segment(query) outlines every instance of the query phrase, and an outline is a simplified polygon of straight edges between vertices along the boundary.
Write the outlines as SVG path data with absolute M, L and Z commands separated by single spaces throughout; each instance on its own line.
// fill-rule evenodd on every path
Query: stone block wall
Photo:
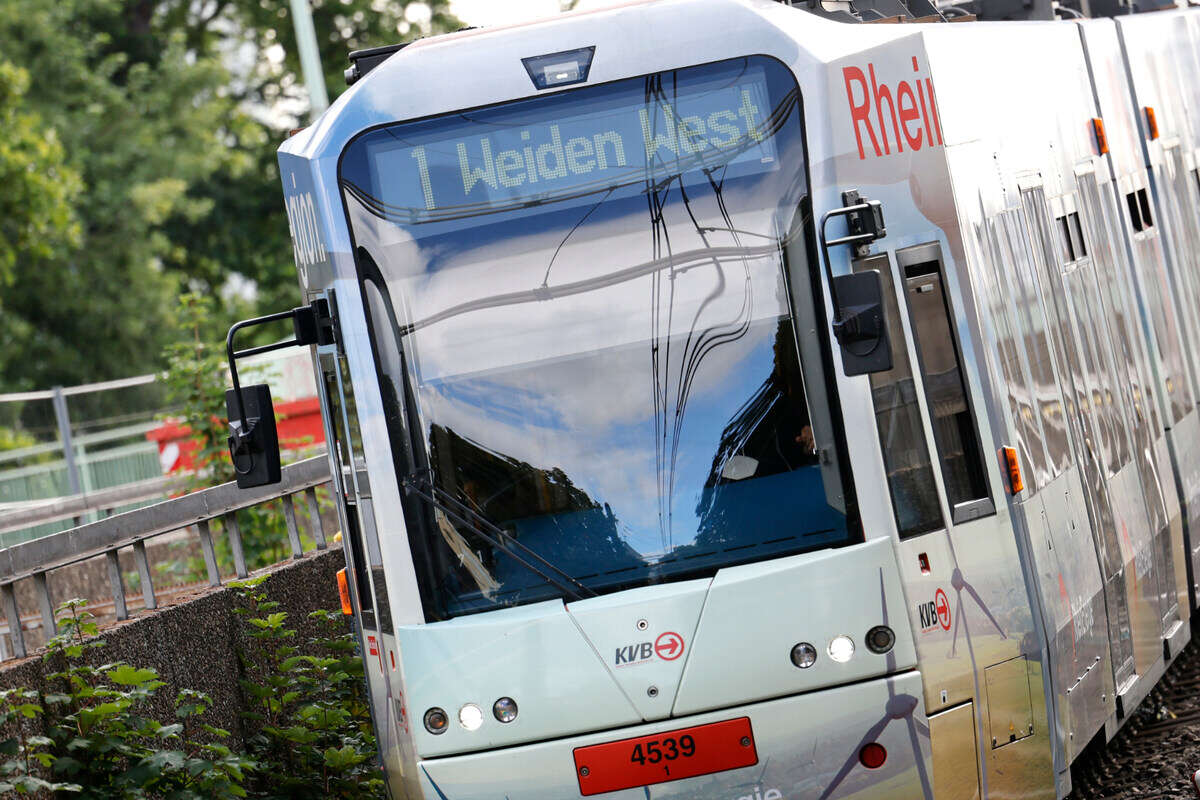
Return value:
M 243 745 L 243 728 L 240 713 L 248 709 L 238 683 L 241 673 L 238 652 L 244 637 L 244 618 L 233 613 L 238 599 L 234 588 L 224 586 L 198 590 L 158 610 L 139 612 L 129 620 L 102 626 L 99 637 L 105 641 L 105 647 L 86 651 L 88 661 L 96 665 L 120 660 L 140 668 L 154 668 L 167 685 L 158 690 L 148 714 L 166 722 L 174 721 L 173 702 L 179 690 L 186 688 L 208 693 L 215 703 L 202 720 L 231 732 L 230 746 L 239 750 Z M 335 573 L 345 565 L 342 550 L 337 544 L 325 550 L 255 572 L 269 576 L 261 588 L 289 615 L 285 626 L 297 630 L 294 642 L 304 652 L 308 640 L 323 633 L 307 615 L 317 609 L 340 609 Z M 43 663 L 40 651 L 26 658 L 0 664 L 0 687 L 44 687 L 44 673 L 54 670 Z

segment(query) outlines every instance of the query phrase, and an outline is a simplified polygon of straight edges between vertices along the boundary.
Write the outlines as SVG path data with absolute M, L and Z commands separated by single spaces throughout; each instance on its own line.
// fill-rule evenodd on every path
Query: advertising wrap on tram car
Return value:
M 1071 790 L 1070 765 L 1089 742 L 1116 732 L 1190 637 L 1188 588 L 1200 494 L 1186 437 L 1196 417 L 1190 286 L 1200 286 L 1185 217 L 1200 191 L 1162 197 L 1161 183 L 1195 173 L 1197 143 L 1186 103 L 1157 100 L 1173 140 L 1144 150 L 1144 122 L 1131 98 L 1151 91 L 1123 55 L 1136 49 L 1133 23 L 844 25 L 768 0 L 657 0 L 416 41 L 382 61 L 278 154 L 304 299 L 328 310 L 334 334 L 314 348 L 354 613 L 390 795 L 429 800 L 556 800 L 603 795 L 623 800 L 832 800 L 836 798 L 1061 798 Z M 1013 47 L 1038 51 L 1040 59 L 1013 62 Z M 1176 49 L 1193 58 L 1187 23 Z

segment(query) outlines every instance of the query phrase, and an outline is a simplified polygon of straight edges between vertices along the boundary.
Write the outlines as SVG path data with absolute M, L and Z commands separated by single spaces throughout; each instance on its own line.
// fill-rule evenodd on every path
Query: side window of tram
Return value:
M 1126 194 L 1126 199 L 1134 231 L 1139 232 L 1149 229 L 1154 226 L 1149 198 L 1146 189 L 1142 188 Z
M 928 407 L 953 522 L 961 523 L 993 512 L 985 465 L 971 408 L 944 277 L 940 247 L 934 243 L 907 248 L 897 253 L 904 282 L 904 290 Z
M 888 255 L 882 254 L 854 262 L 854 271 L 878 270 L 880 276 L 888 332 L 893 351 L 893 366 L 891 370 L 869 374 L 877 431 L 880 440 L 888 486 L 899 534 L 903 538 L 938 529 L 944 526 L 909 359 Z

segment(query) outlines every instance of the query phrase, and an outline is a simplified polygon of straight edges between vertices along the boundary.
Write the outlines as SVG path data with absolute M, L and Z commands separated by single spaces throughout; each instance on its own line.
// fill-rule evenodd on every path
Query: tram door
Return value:
M 1085 286 L 1092 322 L 1082 322 L 1097 332 L 1099 350 L 1110 352 L 1112 360 L 1114 431 L 1119 434 L 1123 419 L 1128 439 L 1116 439 L 1117 448 L 1109 452 L 1112 467 L 1118 475 L 1128 471 L 1121 488 L 1126 505 L 1120 520 L 1122 542 L 1133 551 L 1125 556 L 1125 582 L 1130 610 L 1130 627 L 1137 675 L 1146 675 L 1161 658 L 1163 575 L 1168 566 L 1155 544 L 1160 534 L 1169 535 L 1167 495 L 1175 492 L 1168 459 L 1161 458 L 1165 448 L 1150 371 L 1148 354 L 1143 342 L 1128 281 L 1130 273 L 1126 251 L 1112 237 L 1121 230 L 1112 186 L 1099 186 L 1094 170 L 1079 173 L 1079 210 L 1091 252 L 1089 268 L 1095 273 Z M 1123 677 L 1118 669 L 1117 694 L 1124 694 Z
M 995 500 L 1001 491 L 995 460 L 983 455 L 993 448 L 989 430 L 978 425 L 976 398 L 957 329 L 953 287 L 939 241 L 897 249 L 894 260 L 885 253 L 854 262 L 855 271 L 878 270 L 882 279 L 894 368 L 870 376 L 876 424 L 898 533 L 901 571 L 909 601 L 930 724 L 936 796 L 960 800 L 983 797 L 988 792 L 1035 798 L 1041 787 L 1052 786 L 1045 708 L 1041 701 L 1041 667 L 1036 653 L 1027 648 L 1033 624 L 1006 509 L 998 516 Z M 969 757 L 978 769 L 962 768 Z
M 1124 421 L 1111 401 L 1114 378 L 1095 333 L 1101 321 L 1094 311 L 1089 284 L 1094 284 L 1089 242 L 1085 239 L 1079 214 L 1070 198 L 1058 199 L 1059 204 L 1068 203 L 1061 214 L 1051 215 L 1041 188 L 1025 191 L 1022 196 L 1026 217 L 1035 240 L 1035 256 L 1054 350 L 1067 403 L 1067 420 L 1081 477 L 1085 502 L 1104 582 L 1104 595 L 1108 612 L 1108 636 L 1116 688 L 1120 688 L 1136 675 L 1128 598 L 1125 590 L 1124 561 L 1118 538 L 1119 511 L 1131 504 L 1114 502 L 1127 487 L 1115 481 L 1120 449 L 1127 449 Z
M 1180 305 L 1195 321 L 1196 336 L 1193 341 L 1195 347 L 1200 349 L 1200 227 L 1200 217 L 1191 174 L 1187 170 L 1181 146 L 1176 142 L 1164 148 L 1159 191 L 1169 218 L 1169 230 L 1175 232 L 1176 271 Z M 1200 572 L 1200 454 L 1190 451 L 1179 458 L 1181 484 L 1184 489 L 1188 515 L 1187 523 L 1190 552 L 1184 558 L 1195 583 Z M 1182 564 L 1178 566 L 1180 576 L 1180 602 L 1186 611 L 1188 607 L 1185 570 Z M 1200 350 L 1196 352 L 1197 366 L 1197 386 L 1200 393 Z M 1200 602 L 1200 593 L 1193 589 L 1196 600 Z
M 360 612 L 360 645 L 366 679 L 370 687 L 370 703 L 373 725 L 378 737 L 379 751 L 383 758 L 399 744 L 398 721 L 393 710 L 401 706 L 393 701 L 389 668 L 396 646 L 383 576 L 382 559 L 375 527 L 370 488 L 353 389 L 340 330 L 333 345 L 317 347 L 318 384 L 327 431 L 332 433 L 332 441 L 328 442 L 332 464 L 330 488 L 338 514 L 352 600 Z M 333 317 L 337 320 L 336 299 L 332 290 L 327 295 Z

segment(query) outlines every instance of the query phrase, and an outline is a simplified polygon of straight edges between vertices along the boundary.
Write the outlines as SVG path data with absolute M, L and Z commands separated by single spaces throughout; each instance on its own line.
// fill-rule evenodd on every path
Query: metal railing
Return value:
M 293 559 L 303 556 L 303 547 L 295 514 L 294 496 L 304 493 L 310 520 L 310 533 L 318 551 L 327 547 L 316 496 L 315 489 L 330 480 L 327 456 L 321 455 L 283 467 L 281 483 L 243 491 L 233 481 L 0 550 L 0 592 L 15 657 L 27 655 L 14 585 L 19 581 L 32 580 L 42 625 L 50 637 L 56 628 L 49 572 L 101 556 L 105 556 L 117 620 L 128 619 L 124 582 L 118 557 L 120 549 L 131 547 L 146 610 L 158 607 L 146 547 L 147 540 L 196 526 L 210 587 L 222 585 L 210 523 L 220 518 L 229 540 L 236 575 L 241 579 L 249 576 L 236 515 L 237 511 L 281 499 Z
M 182 487 L 183 479 L 177 476 L 161 476 L 144 480 L 81 494 L 11 503 L 0 503 L 0 544 L 4 534 L 47 523 L 78 517 L 97 512 L 104 516 L 113 509 L 162 497 Z

